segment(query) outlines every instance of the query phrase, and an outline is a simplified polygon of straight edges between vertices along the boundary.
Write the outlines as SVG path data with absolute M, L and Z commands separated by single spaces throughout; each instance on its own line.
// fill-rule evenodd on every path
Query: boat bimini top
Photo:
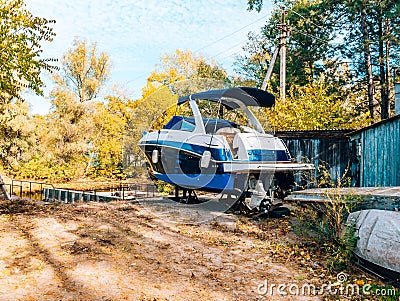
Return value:
M 207 124 L 212 120 L 209 119 L 205 120 L 202 116 L 198 107 L 196 101 L 204 100 L 220 104 L 229 111 L 239 109 L 243 111 L 248 118 L 250 123 L 258 133 L 265 133 L 263 127 L 254 115 L 249 109 L 249 107 L 273 107 L 275 103 L 275 96 L 268 92 L 256 88 L 248 87 L 236 87 L 234 88 L 223 89 L 217 90 L 213 90 L 191 94 L 178 99 L 178 106 L 189 102 L 196 125 L 194 132 L 201 133 L 205 133 L 206 129 L 203 124 L 203 122 Z
M 182 97 L 178 98 L 178 106 L 190 100 L 207 100 L 223 104 L 227 109 L 232 109 L 243 108 L 243 106 L 266 107 L 273 107 L 275 103 L 275 96 L 270 93 L 256 88 L 246 87 L 237 87 L 231 88 L 218 90 L 214 90 L 197 93 Z

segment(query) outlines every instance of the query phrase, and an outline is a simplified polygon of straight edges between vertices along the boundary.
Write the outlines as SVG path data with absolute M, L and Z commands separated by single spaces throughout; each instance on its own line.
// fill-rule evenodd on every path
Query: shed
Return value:
M 337 183 L 339 179 L 346 177 L 350 177 L 352 186 L 358 185 L 358 175 L 355 167 L 357 164 L 352 147 L 348 139 L 348 134 L 353 130 L 310 130 L 302 131 L 279 131 L 274 134 L 284 141 L 289 151 L 295 158 L 298 162 L 306 161 L 314 164 L 316 168 L 314 176 L 317 180 L 322 173 L 322 167 L 330 174 L 332 180 Z
M 372 125 L 349 133 L 350 140 L 355 150 L 356 148 L 356 155 L 359 162 L 359 186 L 364 187 L 369 187 L 400 186 L 400 115 L 395 116 Z

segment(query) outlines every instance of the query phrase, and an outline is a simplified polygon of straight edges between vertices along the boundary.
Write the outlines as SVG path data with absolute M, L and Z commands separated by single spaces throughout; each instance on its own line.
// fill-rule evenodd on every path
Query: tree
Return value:
M 52 41 L 55 34 L 51 26 L 55 21 L 33 16 L 30 12 L 25 9 L 25 5 L 23 0 L 0 0 L 0 13 L 1 17 L 0 36 L 0 99 L 3 104 L 11 102 L 13 98 L 22 99 L 21 93 L 27 88 L 31 89 L 37 94 L 42 94 L 42 89 L 44 84 L 40 76 L 41 72 L 45 70 L 50 71 L 56 68 L 48 63 L 54 59 L 41 59 L 40 56 L 42 52 L 41 43 L 47 41 Z
M 277 102 L 272 109 L 266 109 L 265 113 L 272 127 L 277 130 L 304 130 L 327 129 L 342 129 L 353 128 L 369 124 L 369 113 L 360 111 L 357 107 L 359 105 L 357 99 L 351 99 L 343 100 L 337 97 L 337 95 L 330 93 L 330 88 L 325 83 L 321 82 L 306 85 L 301 87 L 297 86 L 292 86 L 288 93 L 287 103 Z
M 391 97 L 390 93 L 391 85 L 391 67 L 398 65 L 400 48 L 399 44 L 400 34 L 395 28 L 400 27 L 400 8 L 397 1 L 387 0 L 382 1 L 380 0 L 372 1 L 359 0 L 355 1 L 344 1 L 339 6 L 346 16 L 343 20 L 342 27 L 345 29 L 346 33 L 343 45 L 343 54 L 354 62 L 354 68 L 363 83 L 367 86 L 368 96 L 368 104 L 371 116 L 375 117 L 378 108 L 375 99 L 379 99 L 378 103 L 380 106 L 380 117 L 384 119 L 389 117 Z
M 55 75 L 54 78 L 57 85 L 63 89 L 69 90 L 75 94 L 77 100 L 82 103 L 97 97 L 101 89 L 109 77 L 111 68 L 109 56 L 103 52 L 98 53 L 96 42 L 90 45 L 84 40 L 74 40 L 74 47 L 67 52 L 63 57 L 61 72 L 59 75 Z
M 102 52 L 98 53 L 95 44 L 88 45 L 86 41 L 75 40 L 74 47 L 64 55 L 60 72 L 54 75 L 55 86 L 50 95 L 52 106 L 51 110 L 44 119 L 36 120 L 41 128 L 37 128 L 39 133 L 40 145 L 36 155 L 20 169 L 20 176 L 57 180 L 68 180 L 84 176 L 87 171 L 87 167 L 92 159 L 92 155 L 96 150 L 93 142 L 102 130 L 95 118 L 99 112 L 103 112 L 103 108 L 94 98 L 98 96 L 108 77 L 110 68 L 109 56 Z
M 0 0 L 0 13 L 1 17 L 0 34 L 0 161 L 6 169 L 17 168 L 19 164 L 27 160 L 31 149 L 34 148 L 35 142 L 34 128 L 27 103 L 23 102 L 22 93 L 27 89 L 31 89 L 37 94 L 42 94 L 43 82 L 40 76 L 43 71 L 51 71 L 56 68 L 48 63 L 54 59 L 42 59 L 40 56 L 42 52 L 41 43 L 52 40 L 55 34 L 51 26 L 55 21 L 33 16 L 25 7 L 23 0 Z
M 339 82 L 333 87 L 336 91 L 342 85 L 353 85 L 353 91 L 365 91 L 367 98 L 366 105 L 373 119 L 380 108 L 380 117 L 384 119 L 390 116 L 390 104 L 393 99 L 391 92 L 392 85 L 390 72 L 393 66 L 397 65 L 400 60 L 400 31 L 394 30 L 400 26 L 400 8 L 398 1 L 392 0 L 354 0 L 342 1 L 338 0 L 318 1 L 308 0 L 286 1 L 278 0 L 274 2 L 279 5 L 278 14 L 283 10 L 287 10 L 290 27 L 292 31 L 288 45 L 290 55 L 288 61 L 288 82 L 301 85 L 311 82 L 322 75 L 326 79 L 330 79 L 328 70 L 332 70 L 335 74 L 334 66 L 341 67 L 340 61 L 348 61 L 349 75 L 345 82 Z M 277 28 L 278 17 L 274 13 L 263 29 L 263 36 L 256 41 L 262 45 L 255 47 L 271 53 L 273 43 L 272 38 L 278 35 Z M 252 76 L 258 83 L 263 76 L 250 60 L 257 54 L 248 53 L 252 55 L 240 58 L 238 65 L 243 74 Z M 247 0 L 248 9 L 260 11 L 264 0 Z M 249 39 L 249 45 L 254 44 L 254 40 Z M 257 55 L 263 55 L 262 51 L 258 50 Z M 272 82 L 274 88 L 274 78 Z
M 136 109 L 133 114 L 140 124 L 141 122 L 140 130 L 148 129 L 155 121 L 155 126 L 160 127 L 174 114 L 174 108 L 177 102 L 177 97 L 209 89 L 222 88 L 229 80 L 226 71 L 219 67 L 215 61 L 211 60 L 207 60 L 201 55 L 197 56 L 188 50 L 182 51 L 178 49 L 172 54 L 167 54 L 161 58 L 161 63 L 156 70 L 152 72 L 148 78 L 146 86 L 142 89 L 143 93 L 142 99 L 138 100 Z M 169 114 L 162 114 L 169 108 Z
M 261 34 L 257 34 L 250 32 L 248 35 L 248 41 L 243 48 L 245 54 L 237 57 L 236 61 L 234 63 L 235 67 L 235 71 L 240 75 L 239 78 L 243 80 L 247 80 L 251 86 L 260 87 L 270 63 L 272 56 L 274 45 L 272 43 L 266 42 L 265 37 Z M 272 75 L 272 79 L 271 82 L 276 86 L 279 79 L 275 76 L 280 72 L 278 72 L 277 63 L 274 67 L 274 71 Z
M 128 96 L 129 92 L 125 91 L 122 87 L 115 86 L 112 94 L 105 97 L 105 101 L 96 103 L 96 112 L 93 117 L 93 121 L 97 132 L 92 140 L 92 147 L 90 159 L 87 165 L 86 173 L 95 177 L 120 178 L 125 177 L 125 172 L 123 162 L 123 147 L 125 140 L 125 133 L 128 123 L 131 119 L 133 110 L 136 106 L 135 102 Z M 134 145 L 130 147 L 138 147 Z
M 15 99 L 8 103 L 0 106 L 0 161 L 3 167 L 9 168 L 18 168 L 19 163 L 27 160 L 31 149 L 35 147 L 36 142 L 35 138 L 33 121 L 29 113 L 29 108 L 28 104 L 19 99 Z
M 274 50 L 279 47 L 281 33 L 282 13 L 286 14 L 286 24 L 289 24 L 289 38 L 286 43 L 288 56 L 286 61 L 287 69 L 287 79 L 288 87 L 293 84 L 300 85 L 311 83 L 317 78 L 328 71 L 336 61 L 333 54 L 336 50 L 332 46 L 335 38 L 332 34 L 335 24 L 335 20 L 323 1 L 296 1 L 292 2 L 278 1 L 280 7 L 274 10 L 270 18 L 262 28 L 259 34 L 250 33 L 247 45 L 244 47 L 245 55 L 239 56 L 236 64 L 236 71 L 246 78 L 257 82 L 257 86 L 261 87 L 264 78 L 272 57 Z M 275 74 L 279 74 L 279 64 L 277 63 L 274 68 L 273 76 L 271 80 L 270 89 L 274 90 L 278 87 L 279 79 Z M 249 9 L 261 9 L 262 1 L 248 1 Z
M 248 10 L 257 10 L 255 11 L 260 12 L 262 8 L 263 4 L 263 0 L 248 0 Z
M 142 89 L 143 93 L 143 99 L 150 95 L 162 86 L 167 86 L 180 81 L 192 79 L 197 79 L 201 78 L 206 79 L 212 79 L 225 82 L 229 81 L 226 71 L 219 67 L 217 63 L 212 60 L 208 60 L 201 55 L 196 55 L 188 50 L 184 50 L 184 51 L 177 49 L 174 53 L 165 55 L 161 57 L 161 63 L 148 77 L 146 86 Z
M 152 72 L 148 78 L 146 86 L 142 89 L 143 95 L 141 99 L 137 100 L 136 108 L 133 112 L 135 127 L 139 132 L 146 130 L 152 125 L 160 127 L 169 120 L 174 111 L 178 97 L 184 95 L 214 88 L 222 88 L 229 80 L 226 71 L 219 67 L 215 61 L 208 61 L 201 55 L 197 56 L 188 50 L 182 51 L 178 49 L 173 53 L 161 57 L 161 63 L 156 70 Z M 169 114 L 162 114 L 169 108 Z

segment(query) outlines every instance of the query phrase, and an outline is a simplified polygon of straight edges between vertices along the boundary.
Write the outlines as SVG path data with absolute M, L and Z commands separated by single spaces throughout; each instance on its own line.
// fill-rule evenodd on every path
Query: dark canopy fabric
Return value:
M 217 90 L 212 90 L 198 93 L 178 98 L 178 105 L 182 104 L 188 101 L 190 97 L 193 100 L 207 100 L 215 102 L 220 102 L 226 107 L 231 109 L 235 109 L 240 107 L 239 103 L 243 103 L 245 106 L 268 107 L 272 107 L 275 102 L 275 97 L 270 93 L 256 88 L 246 87 L 237 87 L 233 88 Z

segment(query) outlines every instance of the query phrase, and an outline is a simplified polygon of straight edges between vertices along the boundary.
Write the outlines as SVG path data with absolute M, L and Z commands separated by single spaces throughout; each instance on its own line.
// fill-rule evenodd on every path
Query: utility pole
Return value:
M 281 30 L 280 44 L 275 50 L 265 77 L 262 85 L 261 89 L 266 90 L 267 83 L 270 79 L 274 65 L 276 61 L 278 53 L 280 54 L 280 98 L 282 102 L 285 102 L 286 90 L 286 41 L 288 30 L 285 18 L 287 14 L 287 11 L 283 11 L 282 16 L 282 23 L 277 25 Z
M 272 74 L 273 68 L 277 58 L 280 49 L 279 45 L 275 50 L 273 54 L 272 58 L 270 62 L 269 67 L 268 69 L 262 85 L 261 89 L 265 91 L 267 86 L 268 81 L 269 81 Z
M 287 11 L 283 11 L 282 14 L 282 23 L 278 25 L 280 27 L 281 31 L 280 53 L 280 96 L 281 102 L 285 102 L 286 94 L 286 44 L 287 32 L 288 32 L 285 18 L 287 14 Z

